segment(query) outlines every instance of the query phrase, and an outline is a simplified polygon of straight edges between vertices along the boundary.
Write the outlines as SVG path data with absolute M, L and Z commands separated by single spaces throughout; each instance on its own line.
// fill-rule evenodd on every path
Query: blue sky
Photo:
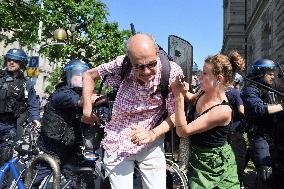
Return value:
M 223 35 L 223 0 L 138 0 L 101 0 L 108 6 L 108 10 L 110 14 L 109 21 L 115 21 L 119 23 L 119 29 L 130 29 L 130 23 L 134 23 L 136 31 L 149 33 L 155 37 L 158 44 L 162 46 L 167 52 L 168 48 L 168 35 L 176 35 L 186 40 L 192 44 L 193 48 L 193 56 L 194 60 L 198 65 L 200 70 L 202 68 L 204 59 L 209 55 L 219 53 L 222 47 Z

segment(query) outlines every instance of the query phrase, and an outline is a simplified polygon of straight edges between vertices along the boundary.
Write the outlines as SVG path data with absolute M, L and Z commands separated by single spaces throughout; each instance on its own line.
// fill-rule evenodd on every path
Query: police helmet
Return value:
M 9 58 L 10 59 L 15 60 L 20 62 L 23 63 L 19 66 L 22 68 L 24 68 L 28 62 L 28 58 L 27 54 L 21 49 L 13 48 L 9 50 L 8 51 L 4 56 L 5 62 L 4 60 L 5 64 L 5 66 Z
M 193 62 L 195 63 L 192 65 L 192 71 L 194 72 L 198 72 L 198 67 L 197 63 Z
M 62 75 L 66 78 L 67 86 L 71 88 L 78 87 L 82 87 L 83 73 L 89 69 L 90 68 L 87 63 L 86 63 L 83 61 L 77 59 L 73 59 L 75 60 L 71 60 L 64 68 L 63 73 L 65 75 Z
M 266 59 L 260 59 L 258 60 L 253 64 L 252 69 L 252 74 L 256 76 L 263 76 L 269 71 L 276 71 L 277 66 L 276 65 L 272 60 Z
M 239 73 L 235 73 L 234 78 L 234 82 L 237 84 L 242 84 L 243 82 L 243 78 Z

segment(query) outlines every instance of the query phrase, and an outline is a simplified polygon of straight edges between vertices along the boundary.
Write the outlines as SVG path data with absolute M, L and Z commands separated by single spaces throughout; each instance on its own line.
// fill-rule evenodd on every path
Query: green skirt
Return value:
M 209 189 L 215 188 L 224 189 L 240 189 L 240 184 L 238 178 L 237 172 L 237 168 L 234 154 L 231 148 L 228 144 L 224 144 L 226 145 L 220 147 L 214 148 L 210 148 L 206 149 L 202 148 L 192 147 L 192 153 L 189 162 L 188 176 L 189 182 L 189 188 L 192 189 L 202 189 L 200 188 Z

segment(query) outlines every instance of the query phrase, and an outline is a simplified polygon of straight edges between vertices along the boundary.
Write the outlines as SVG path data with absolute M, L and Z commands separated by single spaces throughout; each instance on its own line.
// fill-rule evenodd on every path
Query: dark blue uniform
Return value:
M 275 129 L 273 139 L 275 146 L 274 166 L 273 173 L 273 181 L 274 185 L 279 187 L 280 188 L 284 188 L 284 139 L 284 112 L 282 111 L 279 115 L 277 121 L 277 125 Z M 284 78 L 283 76 L 280 78 L 276 77 L 273 87 L 275 89 L 283 94 L 284 94 Z M 277 101 L 279 103 L 284 103 L 284 97 L 282 96 L 278 96 Z
M 271 182 L 272 176 L 273 159 L 272 157 L 273 153 L 272 133 L 276 123 L 275 120 L 275 115 L 268 115 L 268 104 L 272 104 L 273 94 L 266 90 L 260 89 L 254 85 L 249 85 L 244 87 L 241 96 L 243 100 L 245 109 L 245 114 L 249 129 L 248 136 L 251 144 L 253 155 L 253 160 L 257 169 L 258 169 L 257 188 L 270 188 L 272 184 Z
M 257 166 L 272 166 L 272 162 L 269 147 L 270 137 L 273 127 L 273 116 L 268 114 L 268 108 L 267 104 L 269 99 L 267 93 L 261 90 L 254 86 L 246 86 L 243 90 L 241 95 L 244 103 L 245 109 L 245 113 L 249 126 L 250 132 L 248 133 L 251 140 L 254 154 L 254 160 Z
M 0 165 L 1 165 L 13 156 L 13 145 L 11 142 L 15 140 L 16 136 L 17 124 L 19 126 L 28 119 L 27 121 L 40 120 L 40 113 L 39 111 L 40 103 L 33 86 L 30 80 L 24 77 L 23 73 L 21 72 L 15 77 L 13 74 L 6 71 L 1 71 L 0 78 L 0 87 L 1 93 L 0 106 Z M 8 143 L 7 140 L 12 141 Z

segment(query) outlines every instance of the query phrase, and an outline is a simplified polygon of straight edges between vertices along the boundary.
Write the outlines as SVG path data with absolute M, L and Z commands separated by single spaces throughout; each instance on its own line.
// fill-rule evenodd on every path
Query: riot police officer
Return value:
M 252 71 L 248 78 L 256 82 L 251 82 L 246 85 L 243 89 L 241 96 L 243 100 L 245 110 L 245 114 L 249 127 L 249 132 L 248 134 L 252 149 L 254 157 L 254 162 L 257 169 L 257 188 L 272 188 L 273 155 L 273 150 L 272 135 L 274 127 L 277 121 L 277 113 L 284 111 L 283 110 L 283 104 L 275 104 L 275 94 L 266 87 L 261 87 L 261 83 L 266 86 L 271 87 L 275 78 L 276 74 L 276 67 L 275 63 L 271 60 L 267 59 L 260 59 L 253 64 Z
M 82 102 L 81 98 L 82 94 L 82 74 L 90 68 L 85 62 L 76 59 L 70 61 L 64 68 L 62 75 L 62 82 L 57 85 L 54 93 L 50 96 L 46 105 L 45 106 L 42 121 L 43 126 L 38 141 L 38 143 L 40 150 L 57 158 L 61 164 L 61 167 L 66 164 L 74 166 L 79 166 L 83 159 L 81 147 L 82 145 L 82 135 L 81 131 L 82 127 L 91 127 L 81 122 L 82 106 Z M 51 170 L 47 167 L 43 165 L 36 168 L 39 170 L 35 185 L 38 185 L 45 177 L 51 173 Z M 96 100 L 96 96 L 93 96 L 92 102 Z M 64 174 L 67 178 L 71 176 Z
M 284 188 L 284 137 L 284 113 L 283 111 L 281 116 L 281 113 L 277 118 L 277 122 L 276 127 L 274 131 L 273 139 L 275 146 L 274 161 L 273 180 L 273 184 L 279 188 Z M 279 74 L 278 73 L 278 77 L 276 77 L 273 87 L 275 89 L 279 92 L 283 94 L 284 94 L 284 77 L 283 72 Z M 282 95 L 277 95 L 277 99 L 276 99 L 278 103 L 283 103 L 284 101 L 284 96 Z
M 39 101 L 37 97 L 33 86 L 30 80 L 25 77 L 23 71 L 28 61 L 28 57 L 25 52 L 21 49 L 14 48 L 9 50 L 4 56 L 4 63 L 5 69 L 0 71 L 0 167 L 13 156 L 13 141 L 15 141 L 17 134 L 17 124 L 19 128 L 22 122 L 20 118 L 25 121 L 26 119 L 33 122 L 36 127 L 40 127 L 40 122 Z

